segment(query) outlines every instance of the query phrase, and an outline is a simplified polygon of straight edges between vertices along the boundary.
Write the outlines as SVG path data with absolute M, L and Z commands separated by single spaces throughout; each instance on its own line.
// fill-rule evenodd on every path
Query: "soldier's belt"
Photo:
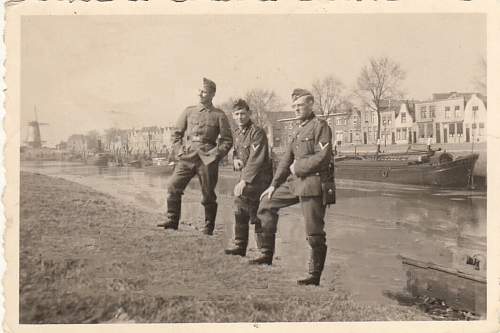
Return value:
M 192 142 L 197 142 L 201 143 L 216 144 L 215 142 L 204 138 L 200 136 L 194 136 L 190 138 L 191 143 Z

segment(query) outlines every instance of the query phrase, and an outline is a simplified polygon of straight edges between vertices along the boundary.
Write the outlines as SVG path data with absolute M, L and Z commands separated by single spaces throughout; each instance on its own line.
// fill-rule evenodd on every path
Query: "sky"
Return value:
M 408 98 L 427 99 L 435 92 L 474 91 L 473 78 L 477 73 L 479 59 L 486 54 L 486 20 L 482 14 L 296 14 L 292 15 L 192 15 L 122 16 L 25 16 L 22 21 L 21 40 L 21 140 L 25 140 L 28 132 L 27 122 L 33 119 L 35 106 L 40 120 L 50 125 L 42 127 L 42 137 L 50 147 L 74 134 L 83 134 L 93 129 L 101 131 L 109 127 L 132 128 L 173 125 L 184 107 L 198 103 L 197 94 L 203 76 L 217 82 L 217 93 L 213 104 L 222 103 L 232 97 L 238 97 L 255 88 L 274 90 L 287 106 L 293 88 L 310 88 L 314 80 L 333 74 L 349 88 L 353 88 L 362 67 L 368 63 L 370 57 L 386 56 L 399 63 L 407 74 L 402 86 Z

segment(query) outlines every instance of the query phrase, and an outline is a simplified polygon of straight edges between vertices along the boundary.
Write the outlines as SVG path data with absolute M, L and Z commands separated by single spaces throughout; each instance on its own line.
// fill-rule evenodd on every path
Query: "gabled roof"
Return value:
M 402 104 L 405 104 L 408 111 L 408 112 L 414 121 L 415 119 L 415 102 L 406 100 L 401 103 L 400 106 L 401 107 Z M 398 117 L 399 115 L 400 109 L 399 107 L 398 110 L 396 112 L 395 117 Z
M 400 105 L 405 101 L 397 100 L 381 100 L 380 106 L 381 108 L 381 112 L 393 111 L 397 113 L 398 111 L 399 113 Z

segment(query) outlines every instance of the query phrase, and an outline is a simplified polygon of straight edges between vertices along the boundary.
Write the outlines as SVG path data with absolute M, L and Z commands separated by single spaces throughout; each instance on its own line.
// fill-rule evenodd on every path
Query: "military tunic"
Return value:
M 332 157 L 332 135 L 331 130 L 325 121 L 319 119 L 312 114 L 310 118 L 300 125 L 279 164 L 271 185 L 275 187 L 275 191 L 270 200 L 266 195 L 259 204 L 258 214 L 264 233 L 275 234 L 277 229 L 278 215 L 279 209 L 295 204 L 300 202 L 306 224 L 306 232 L 310 243 L 313 241 L 322 243 L 322 247 L 325 242 L 324 222 L 325 208 L 322 199 L 322 182 L 331 181 L 333 176 L 330 171 L 330 164 Z M 295 175 L 291 174 L 290 167 L 294 163 Z M 311 244 L 312 248 L 319 244 Z
M 178 222 L 180 215 L 180 204 L 182 194 L 190 180 L 197 174 L 200 182 L 202 193 L 202 203 L 205 208 L 205 219 L 209 222 L 207 228 L 213 230 L 217 208 L 215 189 L 218 179 L 218 172 L 219 162 L 231 149 L 233 141 L 230 126 L 227 118 L 223 111 L 211 105 L 205 106 L 200 104 L 186 108 L 178 120 L 172 135 L 173 154 L 179 158 L 168 184 L 167 205 L 167 218 Z
M 252 222 L 255 222 L 257 209 L 259 204 L 259 198 L 262 192 L 269 186 L 272 179 L 272 165 L 269 154 L 268 140 L 265 131 L 250 121 L 244 128 L 235 130 L 235 138 L 233 158 L 241 160 L 243 165 L 239 179 L 245 181 L 246 185 L 241 196 L 235 198 L 235 205 L 237 213 L 243 210 L 250 218 Z

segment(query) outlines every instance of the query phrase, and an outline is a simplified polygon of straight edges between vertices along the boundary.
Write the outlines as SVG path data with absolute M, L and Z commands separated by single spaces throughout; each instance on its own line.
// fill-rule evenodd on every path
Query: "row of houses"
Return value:
M 425 101 L 383 101 L 380 116 L 380 144 L 386 145 L 391 144 L 434 143 L 458 143 L 481 142 L 486 141 L 486 120 L 487 100 L 485 96 L 475 93 L 452 93 L 434 94 L 431 100 Z M 378 118 L 376 112 L 369 109 L 361 110 L 354 108 L 345 111 L 345 115 L 338 116 L 331 120 L 334 131 L 334 140 L 337 145 L 354 144 L 377 144 L 377 136 Z
M 171 134 L 174 127 L 163 127 L 154 126 L 150 127 L 145 127 L 138 129 L 119 130 L 109 131 L 103 135 L 71 135 L 64 147 L 71 152 L 76 153 L 86 152 L 91 150 L 96 151 L 108 151 L 117 154 L 146 155 L 157 154 L 167 154 L 171 146 Z

